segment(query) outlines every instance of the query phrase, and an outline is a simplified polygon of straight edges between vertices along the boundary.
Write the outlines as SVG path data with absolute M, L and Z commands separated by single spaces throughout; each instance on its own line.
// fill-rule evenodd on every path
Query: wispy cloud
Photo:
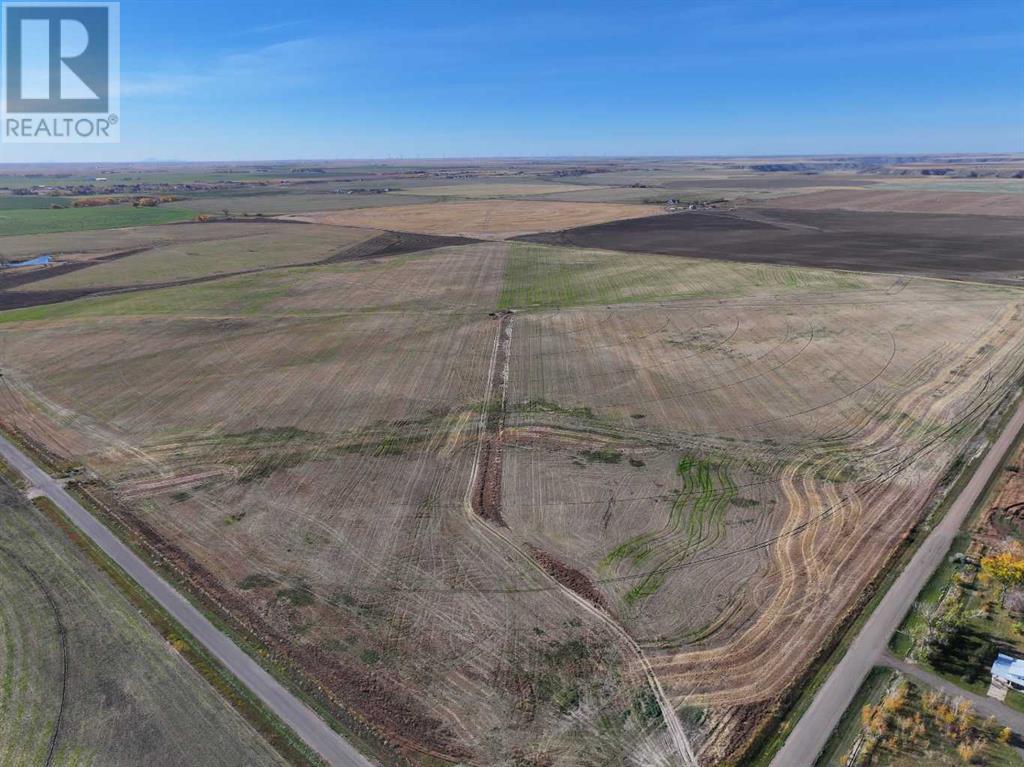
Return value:
M 240 51 L 225 53 L 206 63 L 196 62 L 185 68 L 126 74 L 122 79 L 122 94 L 126 97 L 151 97 L 205 94 L 229 90 L 233 93 L 254 88 L 260 90 L 287 85 L 293 86 L 311 81 L 321 73 L 325 58 L 338 53 L 338 47 L 318 38 L 297 38 Z
M 196 74 L 172 73 L 146 73 L 131 77 L 122 78 L 121 91 L 123 97 L 145 97 L 186 94 L 202 88 L 204 84 L 209 81 L 209 77 Z
M 313 23 L 314 19 L 294 19 L 281 22 L 255 26 L 240 30 L 235 33 L 232 37 L 240 37 L 253 36 L 275 32 L 308 24 Z

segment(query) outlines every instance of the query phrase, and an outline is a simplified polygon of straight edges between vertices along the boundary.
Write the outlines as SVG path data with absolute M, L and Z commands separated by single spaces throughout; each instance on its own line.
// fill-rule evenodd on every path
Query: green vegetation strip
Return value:
M 321 767 L 325 764 L 292 731 L 264 706 L 190 635 L 153 600 L 118 566 L 88 538 L 81 533 L 49 498 L 39 496 L 32 503 L 101 569 L 147 620 L 182 657 L 200 673 L 279 754 L 295 767 Z
M 935 605 L 946 591 L 957 569 L 948 556 L 933 574 L 919 594 L 914 606 L 890 641 L 889 646 L 892 653 L 900 657 L 906 657 L 913 645 L 912 638 L 924 621 L 920 608 Z M 962 531 L 954 539 L 950 551 L 965 551 L 970 542 L 971 535 Z M 973 513 L 964 527 L 969 528 L 976 517 Z M 979 505 L 979 510 L 984 505 Z
M 519 310 L 711 297 L 720 298 L 744 296 L 758 290 L 818 288 L 832 290 L 850 290 L 865 287 L 862 279 L 856 274 L 818 269 L 735 263 L 664 255 L 633 253 L 628 254 L 512 241 L 497 308 Z
M 711 545 L 725 533 L 724 510 L 736 495 L 736 487 L 729 473 L 727 461 L 688 456 L 681 459 L 677 467 L 677 474 L 681 477 L 682 487 L 670 510 L 666 527 L 661 533 L 648 533 L 633 538 L 619 545 L 606 556 L 602 563 L 602 567 L 610 567 L 623 560 L 630 560 L 635 567 L 641 565 L 654 554 L 660 555 L 651 572 L 625 595 L 626 604 L 631 605 L 652 595 L 659 589 L 665 578 L 666 568 L 685 560 Z
M 4 462 L 0 460 L 0 477 L 1 477 L 11 483 L 14 487 L 23 488 L 25 483 L 21 475 L 13 470 Z
M 73 204 L 73 199 L 67 197 L 57 196 L 23 195 L 0 196 L 0 211 L 38 209 L 48 209 L 54 206 L 69 207 Z
M 70 208 L 54 210 L 44 209 L 0 209 L 0 236 L 29 235 L 73 231 L 118 228 L 170 223 L 194 219 L 192 211 L 157 207 L 141 208 L 119 205 L 87 208 Z
M 0 323 L 96 317 L 159 315 L 168 316 L 187 314 L 195 315 L 256 314 L 265 310 L 267 304 L 287 293 L 291 277 L 283 271 L 223 277 L 202 284 L 168 287 L 114 295 L 94 296 L 58 303 L 4 311 L 0 312 Z

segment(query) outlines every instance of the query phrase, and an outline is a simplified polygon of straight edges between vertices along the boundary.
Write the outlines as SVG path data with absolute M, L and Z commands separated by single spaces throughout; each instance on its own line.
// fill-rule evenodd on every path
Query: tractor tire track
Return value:
M 66 632 L 57 604 L 45 583 L 35 571 L 21 560 L 19 556 L 5 547 L 0 547 L 0 552 L 20 567 L 29 577 L 43 595 L 53 616 L 62 656 L 60 693 L 54 727 L 49 742 L 44 767 L 51 767 L 59 737 L 64 713 L 67 690 L 67 681 L 69 666 Z
M 508 378 L 512 312 L 503 312 L 497 315 L 498 321 L 487 378 L 483 407 L 477 428 L 478 435 L 476 455 L 463 506 L 466 516 L 476 529 L 489 539 L 495 550 L 513 551 L 584 611 L 599 621 L 635 655 L 646 681 L 657 701 L 668 733 L 684 767 L 699 767 L 695 753 L 679 719 L 652 665 L 639 644 L 609 613 L 558 579 L 526 549 L 508 534 L 506 525 L 488 524 L 487 518 L 477 508 L 480 489 L 485 483 L 487 473 L 494 470 L 495 464 L 485 448 L 492 436 L 500 436 L 499 425 L 503 418 L 491 418 L 496 385 L 501 394 L 500 413 L 504 411 L 504 398 Z M 500 495 L 497 510 L 500 517 Z M 500 459 L 496 467 L 500 472 Z

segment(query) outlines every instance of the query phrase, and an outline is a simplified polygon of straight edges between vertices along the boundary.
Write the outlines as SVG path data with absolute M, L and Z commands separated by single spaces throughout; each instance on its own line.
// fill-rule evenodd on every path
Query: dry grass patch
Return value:
M 114 229 L 57 233 L 27 236 L 10 236 L 0 238 L 0 251 L 11 261 L 47 253 L 63 258 L 98 256 L 120 251 L 167 245 L 181 246 L 192 243 L 252 236 L 258 233 L 270 232 L 275 222 L 195 222 Z
M 647 216 L 661 212 L 661 207 L 620 204 L 552 202 L 503 200 L 499 201 L 461 202 L 348 211 L 311 213 L 289 218 L 316 223 L 437 234 L 459 235 L 490 239 L 499 239 L 535 232 L 550 231 L 622 219 Z
M 700 707 L 712 714 L 703 751 L 714 764 L 757 728 L 751 711 L 769 707 L 800 674 L 921 514 L 959 456 L 972 451 L 971 437 L 1022 374 L 1024 304 L 1018 293 L 859 276 L 860 286 L 820 293 L 816 286 L 759 287 L 740 297 L 519 314 L 513 319 L 507 444 L 504 456 L 504 521 L 530 542 L 590 576 L 628 628 L 652 654 L 652 663 L 678 705 Z
M 868 212 L 887 212 L 984 215 L 1003 216 L 1024 216 L 1024 200 L 1018 194 L 992 194 L 981 192 L 902 190 L 863 190 L 849 189 L 824 191 L 780 197 L 771 200 L 770 207 L 777 208 L 816 210 L 821 209 L 841 209 Z
M 462 184 L 415 187 L 401 190 L 403 195 L 443 196 L 473 198 L 495 198 L 513 196 L 553 194 L 557 193 L 577 191 L 581 189 L 581 185 L 550 183 L 511 183 L 503 184 Z

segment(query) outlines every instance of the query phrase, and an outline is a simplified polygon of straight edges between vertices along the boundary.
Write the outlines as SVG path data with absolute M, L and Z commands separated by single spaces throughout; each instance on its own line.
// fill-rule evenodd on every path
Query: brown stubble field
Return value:
M 332 217 L 331 225 L 244 223 L 348 238 L 326 264 L 312 241 L 250 272 L 153 290 L 145 258 L 120 261 L 135 271 L 116 279 L 139 289 L 0 313 L 0 412 L 5 427 L 98 476 L 86 489 L 125 527 L 299 679 L 352 728 L 366 727 L 392 746 L 396 764 L 669 765 L 734 763 L 933 501 L 985 420 L 1020 385 L 1024 296 L 1012 287 L 515 242 L 426 243 L 420 252 L 360 250 L 384 229 L 479 237 L 575 226 L 621 215 L 590 203 L 586 217 L 538 203 L 487 201 L 416 206 L 445 214 L 426 223 L 381 209 L 372 232 Z M 764 237 L 756 224 L 750 232 L 683 232 L 724 249 L 730 237 Z M 96 266 L 66 275 L 82 287 L 108 281 Z M 484 218 L 460 218 L 462 205 L 480 206 Z M 132 242 L 141 234 L 95 234 Z
M 450 313 L 432 317 L 381 310 L 362 312 L 380 274 L 344 288 L 345 269 L 337 269 L 309 281 L 301 314 L 316 313 L 318 287 L 332 295 L 330 317 L 293 316 L 292 295 L 282 296 L 284 306 L 261 317 L 232 315 L 234 307 L 205 308 L 205 316 L 176 317 L 174 295 L 163 310 L 172 316 L 134 315 L 129 319 L 68 322 L 25 338 L 26 348 L 63 380 L 52 392 L 68 385 L 90 422 L 68 432 L 86 433 L 85 442 L 67 446 L 108 478 L 126 500 L 140 500 L 147 523 L 212 570 L 210 575 L 270 612 L 259 618 L 267 630 L 278 629 L 287 642 L 307 623 L 318 625 L 309 643 L 331 642 L 383 657 L 382 626 L 372 621 L 363 629 L 338 625 L 339 611 L 328 600 L 354 600 L 352 610 L 369 609 L 376 591 L 349 593 L 348 578 L 361 585 L 386 584 L 396 536 L 417 517 L 408 511 L 428 505 L 437 469 L 433 457 L 402 458 L 409 450 L 401 422 L 419 422 L 417 438 L 431 443 L 443 434 L 449 410 L 477 394 L 447 365 L 452 349 L 479 348 L 481 357 L 488 342 L 485 311 L 466 323 Z M 13 399 L 5 410 L 14 425 L 36 423 L 35 413 L 15 413 Z M 408 301 L 425 290 L 422 281 L 390 296 Z M 339 582 L 336 562 L 348 562 L 351 567 Z M 45 402 L 43 391 L 23 401 Z M 349 314 L 338 317 L 338 308 L 349 306 Z M 363 531 L 353 538 L 347 526 Z
M 148 543 L 189 575 L 195 587 L 229 608 L 240 625 L 253 630 L 300 674 L 325 687 L 327 698 L 401 747 L 409 759 L 427 754 L 500 763 L 525 742 L 537 742 L 589 764 L 602 749 L 664 751 L 665 733 L 652 726 L 644 679 L 618 637 L 585 612 L 578 614 L 530 559 L 497 543 L 464 503 L 474 467 L 477 429 L 492 345 L 493 321 L 487 314 L 498 302 L 507 244 L 479 244 L 387 261 L 304 270 L 250 314 L 228 279 L 220 289 L 222 306 L 188 306 L 180 288 L 78 302 L 83 315 L 36 324 L 27 332 L 3 336 L 5 424 L 91 467 L 112 487 L 124 523 L 146 530 Z M 594 711 L 560 736 L 561 720 L 582 693 Z M 598 712 L 635 706 L 640 713 L 599 732 Z M 577 675 L 588 681 L 581 693 L 574 686 Z M 528 691 L 542 684 L 539 701 Z M 75 402 L 75 416 L 60 403 Z
M 421 205 L 302 214 L 285 218 L 315 223 L 355 227 L 367 227 L 441 235 L 457 235 L 487 239 L 497 239 L 567 227 L 582 226 L 611 221 L 653 215 L 663 212 L 659 206 L 618 203 L 588 203 L 502 200 L 440 203 L 427 206 Z
M 911 282 L 862 276 L 863 287 L 818 293 L 784 289 L 772 295 L 531 313 L 514 319 L 510 401 L 516 415 L 507 426 L 503 518 L 536 546 L 589 574 L 623 624 L 645 649 L 674 703 L 712 711 L 702 748 L 712 764 L 740 752 L 740 743 L 801 673 L 896 549 L 985 418 L 1020 380 L 1022 346 L 1020 297 L 982 289 L 973 294 L 938 282 Z
M 771 200 L 768 205 L 781 208 L 804 210 L 838 209 L 869 212 L 890 212 L 969 215 L 1024 216 L 1024 197 L 1020 194 L 1009 194 L 949 191 L 919 190 L 908 184 L 906 191 L 893 189 L 839 190 L 829 190 L 793 195 Z

